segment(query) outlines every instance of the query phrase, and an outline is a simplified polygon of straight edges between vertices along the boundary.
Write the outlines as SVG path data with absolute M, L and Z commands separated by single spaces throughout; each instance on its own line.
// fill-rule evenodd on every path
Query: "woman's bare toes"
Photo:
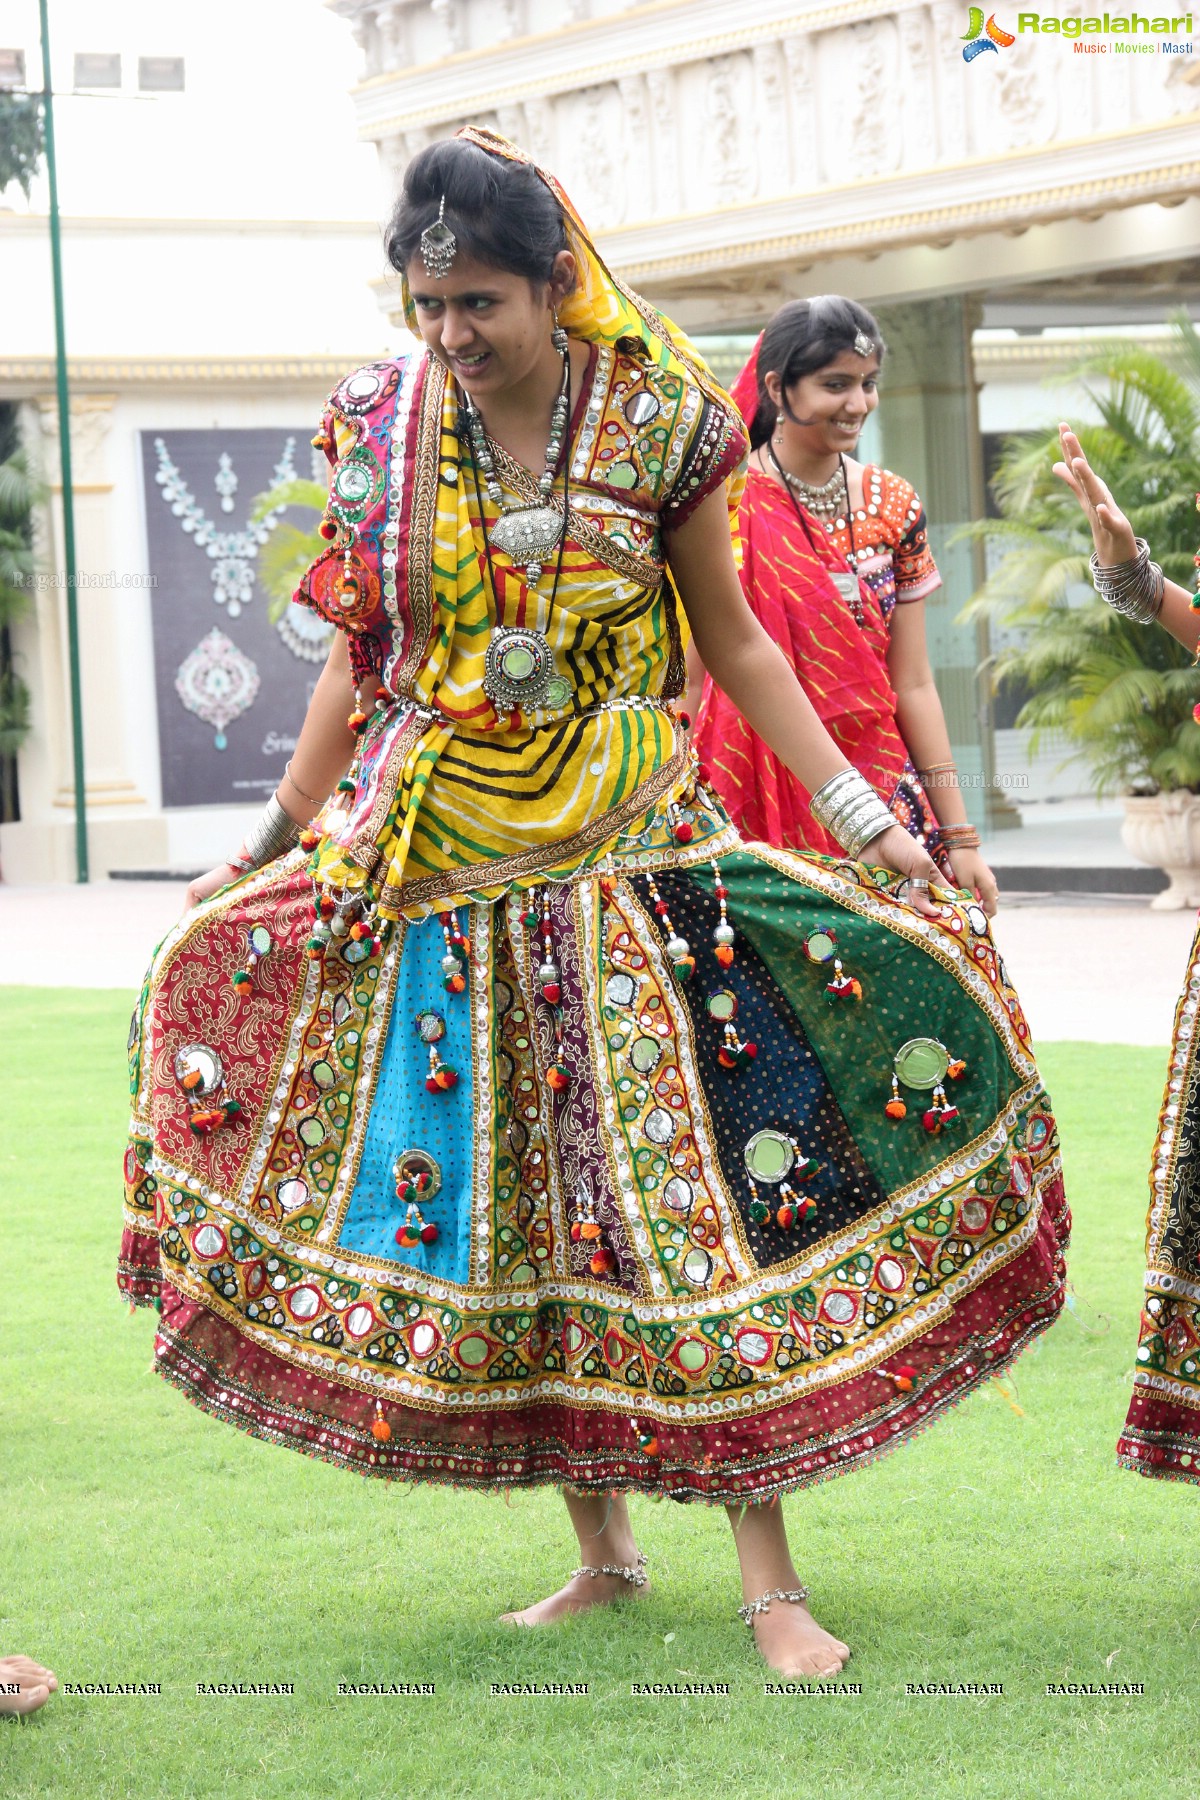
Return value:
M 581 1574 L 574 1577 L 557 1592 L 527 1608 L 502 1615 L 500 1622 L 521 1626 L 540 1626 L 553 1623 L 567 1614 L 585 1611 L 593 1607 L 608 1605 L 618 1600 L 640 1597 L 649 1591 L 650 1583 L 645 1578 L 639 1586 L 622 1577 L 605 1575 L 589 1576 Z
M 767 1611 L 755 1615 L 753 1621 L 756 1643 L 760 1653 L 773 1670 L 786 1677 L 829 1677 L 839 1673 L 850 1656 L 850 1648 L 822 1628 L 804 1605 L 775 1601 Z
M 0 1659 L 0 1716 L 22 1716 L 36 1711 L 47 1702 L 51 1694 L 58 1686 L 57 1679 L 53 1672 L 24 1655 Z

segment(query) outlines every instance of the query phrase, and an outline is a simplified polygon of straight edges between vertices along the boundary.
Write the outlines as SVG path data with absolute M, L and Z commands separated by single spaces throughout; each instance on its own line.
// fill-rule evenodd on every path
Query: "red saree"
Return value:
M 889 632 L 878 594 L 861 578 L 862 624 L 858 623 L 832 577 L 848 566 L 814 521 L 806 534 L 796 503 L 777 482 L 751 468 L 739 514 L 739 532 L 743 548 L 742 585 L 752 610 L 789 662 L 831 736 L 913 836 L 931 850 L 938 823 L 900 735 L 887 666 Z M 808 792 L 751 729 L 726 696 L 708 678 L 695 729 L 699 756 L 741 833 L 779 846 L 840 856 L 840 848 L 810 816 Z

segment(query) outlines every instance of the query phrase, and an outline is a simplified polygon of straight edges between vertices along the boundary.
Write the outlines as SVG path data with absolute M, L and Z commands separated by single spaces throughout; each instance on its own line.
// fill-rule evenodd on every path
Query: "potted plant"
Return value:
M 1089 577 L 1090 531 L 1075 499 L 1051 471 L 1061 454 L 1056 425 L 1007 441 L 992 485 L 1001 516 L 966 527 L 967 534 L 988 539 L 1003 554 L 968 609 L 1020 630 L 1020 638 L 996 657 L 996 680 L 1018 683 L 1027 695 L 1016 722 L 1033 728 L 1033 744 L 1048 729 L 1063 733 L 1088 766 L 1096 794 L 1121 793 L 1126 808 L 1122 836 L 1133 856 L 1166 870 L 1171 885 L 1150 903 L 1160 909 L 1200 904 L 1200 726 L 1192 713 L 1200 699 L 1200 671 L 1193 657 L 1162 630 L 1136 625 L 1113 612 L 1093 591 Z M 1173 340 L 1162 356 L 1141 345 L 1112 345 L 1078 369 L 1102 422 L 1078 429 L 1085 453 L 1171 580 L 1190 588 L 1200 530 L 1200 337 L 1185 314 L 1173 319 Z

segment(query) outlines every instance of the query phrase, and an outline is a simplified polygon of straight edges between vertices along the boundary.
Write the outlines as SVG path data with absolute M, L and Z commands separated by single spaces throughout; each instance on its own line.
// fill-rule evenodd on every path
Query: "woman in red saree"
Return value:
M 923 599 L 940 585 L 920 501 L 907 481 L 877 466 L 859 464 L 849 455 L 878 399 L 878 375 L 885 350 L 876 321 L 865 309 L 837 295 L 787 303 L 771 320 L 732 391 L 750 431 L 752 455 L 739 517 L 743 590 L 759 621 L 782 649 L 832 737 L 906 828 L 933 856 L 956 886 L 974 893 L 989 914 L 996 908 L 996 882 L 979 852 L 979 835 L 967 819 L 926 648 Z M 730 813 L 745 834 L 788 848 L 838 855 L 838 848 L 809 813 L 809 796 L 710 678 L 705 679 L 692 651 L 689 660 L 698 752 Z

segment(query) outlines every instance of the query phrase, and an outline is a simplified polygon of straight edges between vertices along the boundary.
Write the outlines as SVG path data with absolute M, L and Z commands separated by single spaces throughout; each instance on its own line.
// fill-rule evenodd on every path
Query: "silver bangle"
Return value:
M 1161 611 L 1165 592 L 1165 580 L 1161 567 L 1151 561 L 1148 543 L 1144 539 L 1135 538 L 1137 553 L 1134 558 L 1115 565 L 1101 565 L 1095 552 L 1089 559 L 1089 567 L 1094 588 L 1101 598 L 1118 614 L 1140 624 L 1150 624 L 1156 621 Z
M 852 860 L 858 860 L 862 852 L 873 839 L 896 822 L 894 815 L 858 770 L 848 769 L 831 778 L 811 798 L 812 817 L 837 841 Z
M 282 807 L 276 795 L 272 795 L 259 818 L 248 834 L 240 862 L 250 869 L 261 868 L 293 848 L 298 839 L 300 828 Z

